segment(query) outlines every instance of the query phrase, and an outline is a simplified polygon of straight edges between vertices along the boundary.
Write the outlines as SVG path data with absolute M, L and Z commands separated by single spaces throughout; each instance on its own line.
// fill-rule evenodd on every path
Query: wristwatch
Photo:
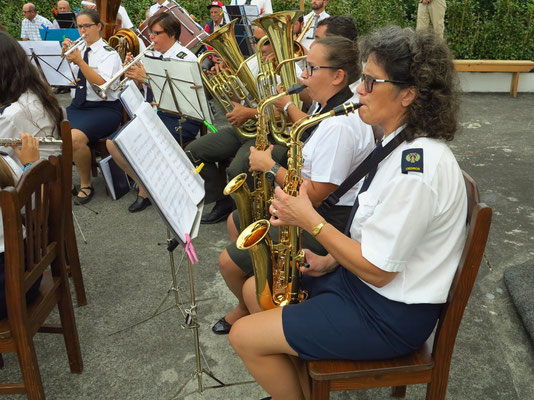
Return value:
M 279 163 L 275 163 L 273 167 L 268 171 L 265 174 L 267 180 L 271 182 L 274 182 L 276 177 L 276 174 L 278 170 L 281 166 Z

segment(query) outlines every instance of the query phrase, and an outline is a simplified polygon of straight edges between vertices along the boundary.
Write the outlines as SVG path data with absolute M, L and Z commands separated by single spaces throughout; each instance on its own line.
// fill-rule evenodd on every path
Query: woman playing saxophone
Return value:
M 310 197 L 316 206 L 348 176 L 372 150 L 374 143 L 371 127 L 363 123 L 356 113 L 349 116 L 340 116 L 327 119 L 321 122 L 312 133 L 301 139 L 305 141 L 302 153 L 303 158 L 302 177 L 310 185 Z M 348 85 L 359 78 L 359 53 L 353 42 L 342 37 L 329 37 L 317 42 L 310 50 L 305 69 L 301 75 L 302 81 L 308 88 L 309 95 L 318 103 L 315 110 L 322 113 L 348 101 L 358 102 Z M 238 300 L 238 305 L 212 328 L 217 333 L 227 333 L 231 324 L 249 312 L 242 296 L 243 283 L 253 274 L 252 262 L 248 252 L 238 250 L 234 242 L 222 252 L 219 261 L 219 268 L 227 284 Z M 270 147 L 260 152 L 251 146 L 250 165 L 251 170 L 264 171 L 279 185 L 283 186 L 287 171 L 273 160 Z M 326 218 L 335 226 L 343 227 L 350 211 L 350 207 L 356 195 L 356 187 L 342 197 L 338 207 L 334 207 Z M 320 254 L 325 254 L 324 250 L 308 233 L 304 233 L 302 240 L 305 247 L 313 249 Z M 236 212 L 234 218 L 229 220 L 229 231 L 233 240 L 237 239 L 238 225 Z M 279 102 L 282 106 L 282 113 L 290 100 L 289 96 Z M 279 234 L 275 231 L 270 234 L 271 238 L 276 240 Z M 256 301 L 254 297 L 249 305 L 253 306 Z

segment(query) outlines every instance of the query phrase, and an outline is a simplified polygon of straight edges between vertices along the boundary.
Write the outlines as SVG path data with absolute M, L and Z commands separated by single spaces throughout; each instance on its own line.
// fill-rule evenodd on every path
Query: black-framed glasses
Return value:
M 367 93 L 371 93 L 375 82 L 381 83 L 390 82 L 388 83 L 399 84 L 409 84 L 409 82 L 403 81 L 394 80 L 382 79 L 377 79 L 369 75 L 363 74 L 362 75 L 362 79 L 364 83 L 365 90 Z
M 308 76 L 312 76 L 314 70 L 323 69 L 334 69 L 336 70 L 342 68 L 338 66 L 314 66 L 310 64 L 306 61 L 305 66 L 305 70 Z
M 77 25 L 78 29 L 86 28 L 90 28 L 92 26 L 97 25 L 94 23 L 90 24 L 81 24 Z
M 149 36 L 157 36 L 165 32 L 166 31 L 156 31 L 152 30 L 150 31 L 149 32 Z

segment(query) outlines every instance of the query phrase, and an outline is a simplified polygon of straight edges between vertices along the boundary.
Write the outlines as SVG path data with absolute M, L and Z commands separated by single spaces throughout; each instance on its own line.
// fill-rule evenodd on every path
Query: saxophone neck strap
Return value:
M 365 160 L 340 184 L 338 188 L 325 199 L 318 208 L 317 211 L 322 215 L 337 204 L 342 196 L 371 171 L 377 167 L 380 162 L 384 159 L 405 140 L 405 130 L 403 130 L 393 139 L 380 150 L 378 152 L 369 154 Z

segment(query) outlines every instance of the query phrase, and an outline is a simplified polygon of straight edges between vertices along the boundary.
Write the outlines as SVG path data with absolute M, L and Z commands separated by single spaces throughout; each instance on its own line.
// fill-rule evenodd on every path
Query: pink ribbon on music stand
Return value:
M 195 264 L 195 262 L 198 262 L 198 259 L 189 234 L 185 234 L 186 241 L 185 246 L 185 250 L 192 264 Z

